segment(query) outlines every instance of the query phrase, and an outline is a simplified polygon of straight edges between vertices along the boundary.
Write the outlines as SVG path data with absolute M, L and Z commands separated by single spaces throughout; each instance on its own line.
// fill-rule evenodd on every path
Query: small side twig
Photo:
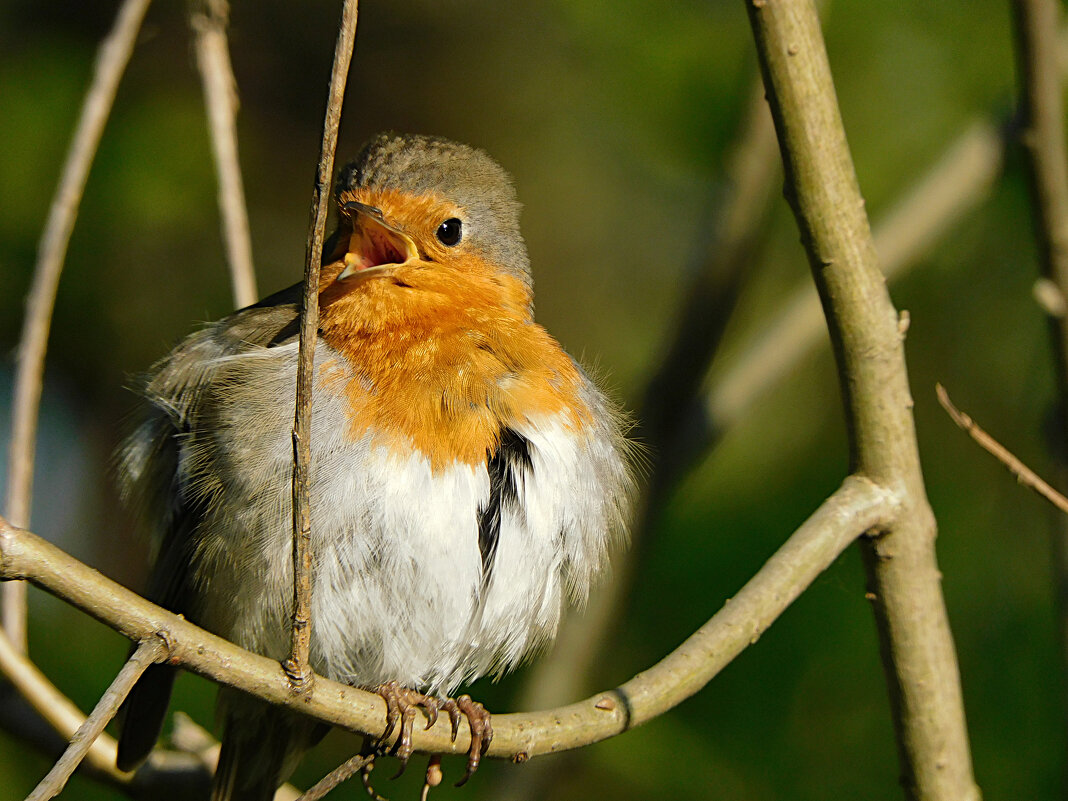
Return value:
M 236 115 L 238 104 L 236 84 L 230 59 L 226 33 L 229 19 L 229 5 L 226 0 L 196 0 L 196 5 L 189 18 L 194 33 L 197 62 L 202 82 L 218 185 L 218 199 L 222 220 L 223 237 L 227 253 L 235 304 L 239 309 L 258 300 L 252 253 L 248 215 L 238 156 L 236 129 Z
M 90 168 L 114 100 L 119 82 L 129 60 L 150 0 L 124 0 L 113 28 L 98 50 L 94 76 L 86 96 L 58 186 L 38 247 L 37 261 L 20 338 L 12 412 L 12 430 L 9 458 L 6 516 L 18 526 L 28 526 L 31 506 L 36 434 L 49 329 L 60 275 Z M 11 581 L 0 589 L 1 612 L 0 623 L 17 649 L 26 651 L 26 619 L 25 584 Z
M 68 741 L 84 723 L 85 718 L 81 711 L 53 685 L 29 659 L 15 648 L 9 637 L 0 630 L 0 673 L 18 692 L 51 728 Z M 94 768 L 117 780 L 124 775 L 115 767 L 116 745 L 112 738 L 104 735 L 92 743 L 88 758 Z
M 357 754 L 336 768 L 299 797 L 296 801 L 319 801 L 335 788 L 365 768 L 373 759 L 373 755 Z
M 936 393 L 940 403 L 952 420 L 972 438 L 981 447 L 997 459 L 1011 472 L 1016 476 L 1018 482 L 1030 488 L 1047 500 L 1064 513 L 1068 514 L 1068 499 L 1045 481 L 1006 448 L 986 432 L 968 415 L 957 408 L 951 401 L 945 388 L 940 384 L 936 384 Z
M 309 667 L 310 637 L 311 577 L 312 555 L 310 545 L 311 521 L 309 483 L 313 369 L 318 320 L 319 276 L 341 110 L 355 39 L 359 0 L 345 0 L 335 51 L 318 168 L 314 185 L 311 218 L 307 243 L 303 299 L 300 320 L 299 357 L 296 387 L 296 405 L 293 436 L 295 462 L 292 487 L 294 592 L 291 653 L 283 666 L 294 690 L 305 691 L 313 674 Z
M 83 724 L 73 736 L 66 751 L 25 801 L 46 801 L 58 795 L 104 728 L 114 717 L 136 681 L 150 665 L 165 658 L 168 650 L 163 640 L 157 637 L 152 637 L 142 642 L 131 656 Z

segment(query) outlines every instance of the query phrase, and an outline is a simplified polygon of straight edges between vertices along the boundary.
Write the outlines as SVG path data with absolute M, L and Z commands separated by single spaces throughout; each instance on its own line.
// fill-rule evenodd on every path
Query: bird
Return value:
M 396 748 L 403 761 L 411 754 L 411 719 L 417 706 L 433 719 L 440 708 L 468 719 L 473 734 L 465 781 L 493 736 L 490 717 L 478 703 L 452 692 L 480 676 L 504 674 L 551 641 L 567 604 L 581 604 L 625 539 L 635 482 L 627 417 L 533 316 L 533 285 L 513 180 L 485 151 L 438 137 L 388 132 L 373 137 L 335 180 L 337 229 L 325 244 L 318 290 L 320 310 L 313 376 L 310 479 L 312 571 L 310 665 L 318 675 L 381 693 L 402 730 Z M 121 495 L 144 518 L 156 545 L 146 597 L 248 650 L 280 661 L 288 657 L 293 599 L 291 475 L 299 310 L 303 284 L 299 283 L 191 333 L 148 371 L 141 384 L 138 420 L 116 454 Z M 326 726 L 225 687 L 218 692 L 223 743 L 213 785 L 213 801 L 264 801 L 289 777 L 303 753 L 325 734 Z M 125 703 L 116 764 L 126 771 L 142 763 L 160 736 L 176 668 L 156 664 L 143 675 Z

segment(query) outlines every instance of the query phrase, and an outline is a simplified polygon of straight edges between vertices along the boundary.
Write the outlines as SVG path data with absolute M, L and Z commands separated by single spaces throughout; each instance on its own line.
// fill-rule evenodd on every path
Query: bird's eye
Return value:
M 450 247 L 457 245 L 460 241 L 462 236 L 462 223 L 460 219 L 454 218 L 450 218 L 441 223 L 436 231 L 436 235 L 439 241 L 443 244 Z

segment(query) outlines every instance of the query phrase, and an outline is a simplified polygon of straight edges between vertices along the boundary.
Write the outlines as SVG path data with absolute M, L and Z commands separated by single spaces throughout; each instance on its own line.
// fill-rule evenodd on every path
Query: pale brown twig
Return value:
M 241 174 L 236 135 L 237 89 L 229 54 L 227 35 L 229 6 L 226 0 L 194 0 L 197 9 L 191 12 L 190 23 L 195 35 L 195 45 L 198 68 L 201 76 L 218 185 L 218 200 L 235 304 L 239 309 L 258 300 L 247 209 Z
M 299 355 L 296 389 L 296 406 L 293 436 L 295 462 L 292 488 L 294 592 L 291 653 L 284 666 L 294 688 L 300 691 L 313 675 L 308 665 L 310 646 L 311 569 L 312 557 L 310 545 L 311 517 L 309 493 L 310 445 L 314 356 L 318 323 L 318 300 L 319 278 L 341 109 L 354 44 L 358 13 L 358 0 L 345 0 L 335 52 L 319 162 L 314 187 L 306 255 L 304 290 L 300 320 Z
M 151 664 L 161 661 L 167 654 L 167 646 L 161 638 L 151 637 L 141 642 L 85 721 L 71 739 L 69 747 L 25 801 L 46 801 L 59 794 L 96 739 L 102 732 L 104 728 L 114 717 L 136 681 Z
M 612 736 L 655 717 L 698 691 L 738 654 L 754 641 L 837 556 L 863 532 L 887 527 L 900 502 L 894 494 L 862 478 L 848 478 L 718 613 L 666 658 L 616 689 L 571 705 L 540 712 L 495 715 L 490 756 L 519 759 L 583 746 Z M 296 694 L 278 662 L 246 651 L 145 600 L 98 573 L 32 533 L 14 528 L 0 517 L 0 580 L 26 579 L 136 641 L 166 633 L 172 664 L 315 719 L 374 737 L 381 737 L 385 726 L 385 704 L 380 696 L 317 676 L 314 693 Z M 471 740 L 465 725 L 453 741 L 450 722 L 443 717 L 433 728 L 412 733 L 416 751 L 435 753 L 466 753 Z
M 984 200 L 1003 166 L 1007 147 L 1012 143 L 1017 125 L 1013 118 L 999 119 L 992 116 L 973 120 L 920 180 L 875 224 L 873 235 L 882 270 L 888 280 L 902 276 L 920 256 L 949 232 L 953 225 Z M 725 371 L 711 384 L 706 404 L 710 430 L 726 431 L 818 343 L 824 340 L 825 321 L 818 299 L 807 286 L 798 290 L 772 318 L 773 322 L 727 366 Z M 1060 29 L 1058 47 L 1061 86 L 1068 77 L 1068 29 Z
M 979 791 L 974 782 L 956 654 L 948 621 L 934 547 L 936 527 L 923 484 L 901 330 L 882 275 L 838 106 L 817 12 L 812 0 L 750 0 L 747 6 L 787 176 L 785 192 L 795 216 L 827 318 L 845 404 L 853 470 L 882 486 L 895 488 L 898 507 L 890 524 L 861 543 L 875 615 L 897 739 L 903 784 L 907 797 L 929 801 L 979 801 Z
M 128 62 L 150 0 L 124 0 L 112 30 L 99 47 L 92 83 L 86 95 L 56 193 L 38 247 L 37 261 L 20 338 L 12 413 L 12 433 L 9 453 L 6 515 L 18 525 L 28 527 L 31 507 L 36 434 L 49 329 L 60 275 L 89 171 L 114 100 L 120 78 Z M 0 588 L 0 622 L 16 649 L 26 651 L 26 620 L 25 585 L 12 581 Z
M 1068 499 L 1046 482 L 1013 454 L 979 426 L 969 415 L 960 411 L 951 401 L 945 388 L 940 384 L 936 384 L 936 394 L 940 403 L 952 420 L 974 440 L 981 447 L 997 459 L 1011 472 L 1016 476 L 1018 483 L 1030 488 L 1063 512 L 1068 514 Z
M 0 672 L 43 719 L 65 740 L 69 741 L 84 723 L 85 717 L 77 707 L 51 683 L 47 677 L 21 652 L 16 649 L 4 632 L 0 629 Z M 124 775 L 115 767 L 116 747 L 115 740 L 104 734 L 92 743 L 87 759 L 96 770 L 104 773 L 117 780 Z
M 373 755 L 357 754 L 336 768 L 299 797 L 296 801 L 318 801 L 338 786 L 365 768 L 373 759 Z

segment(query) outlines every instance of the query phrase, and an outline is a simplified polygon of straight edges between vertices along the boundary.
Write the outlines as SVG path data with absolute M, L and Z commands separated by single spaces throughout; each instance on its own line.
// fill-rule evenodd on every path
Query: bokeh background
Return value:
M 367 136 L 386 128 L 443 135 L 486 148 L 516 177 L 536 279 L 538 319 L 635 409 L 661 355 L 722 185 L 724 164 L 757 69 L 743 2 L 564 0 L 533 2 L 399 0 L 363 3 L 338 158 L 352 157 Z M 987 798 L 1051 798 L 1059 793 L 1066 749 L 1050 548 L 1051 512 L 955 428 L 934 402 L 934 381 L 946 384 L 959 404 L 1039 471 L 1049 472 L 1046 420 L 1054 394 L 1046 325 L 1030 294 L 1037 271 L 1022 160 L 1014 152 L 993 192 L 890 287 L 896 304 L 911 313 L 908 353 L 925 474 L 940 525 L 939 556 L 960 659 L 977 778 Z M 109 459 L 134 402 L 134 378 L 196 324 L 231 310 L 205 120 L 183 2 L 152 6 L 92 172 L 60 288 L 49 354 L 32 529 L 135 589 L 145 575 L 145 550 L 115 497 Z M 858 552 L 852 548 L 753 646 L 697 696 L 660 719 L 563 762 L 546 798 L 900 799 L 892 726 Z M 610 687 L 662 657 L 721 606 L 840 481 L 848 465 L 834 366 L 824 344 L 756 403 L 672 494 L 642 557 L 629 605 L 590 683 Z M 1004 0 L 834 1 L 827 10 L 825 31 L 843 114 L 870 214 L 877 220 L 976 115 L 1004 115 L 1014 102 L 1010 12 Z M 39 235 L 99 43 L 114 18 L 115 2 L 0 0 L 0 443 L 6 438 L 14 350 Z M 261 295 L 298 281 L 339 4 L 234 1 L 230 47 L 241 95 L 240 146 Z M 116 634 L 32 590 L 30 651 L 48 675 L 83 708 L 90 708 L 121 664 L 127 645 Z M 774 319 L 783 299 L 811 284 L 790 211 L 776 193 L 753 268 L 711 378 Z M 0 732 L 0 800 L 24 798 L 51 762 Z M 525 768 L 491 763 L 463 791 L 441 786 L 436 798 L 489 798 Z M 351 753 L 355 740 L 335 733 L 303 765 L 295 780 L 306 785 Z M 214 688 L 188 675 L 179 682 L 175 705 L 210 727 Z M 520 674 L 475 688 L 491 709 L 507 710 L 524 677 Z M 76 777 L 64 797 L 108 800 L 119 795 Z M 388 797 L 415 798 L 421 768 L 394 785 L 375 775 Z M 358 784 L 336 791 L 339 798 L 362 798 Z

